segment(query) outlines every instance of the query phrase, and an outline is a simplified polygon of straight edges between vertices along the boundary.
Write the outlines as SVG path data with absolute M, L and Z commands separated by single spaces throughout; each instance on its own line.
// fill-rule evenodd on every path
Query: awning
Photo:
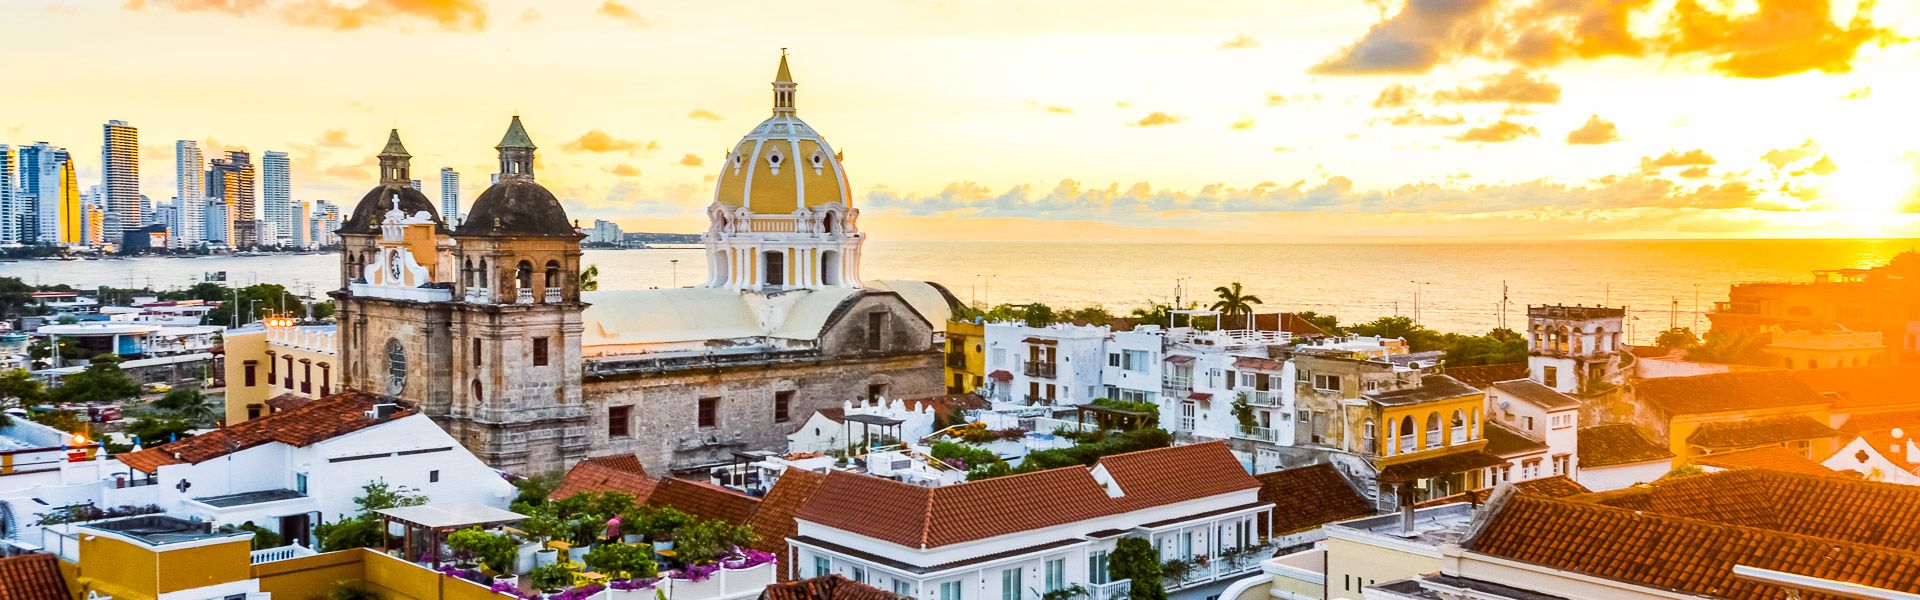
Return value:
M 1236 368 L 1262 371 L 1283 372 L 1285 365 L 1285 361 L 1264 358 L 1240 356 L 1235 358 L 1234 364 Z
M 1187 364 L 1193 362 L 1195 357 L 1187 355 L 1169 355 L 1163 361 L 1174 364 Z
M 1705 448 L 1740 448 L 1838 436 L 1840 432 L 1805 416 L 1779 416 L 1765 418 L 1703 423 L 1687 437 L 1687 443 Z
M 1057 344 L 1057 340 L 1037 337 L 1030 337 L 1023 339 L 1023 343 L 1032 344 L 1054 345 Z
M 1210 401 L 1212 397 L 1212 393 L 1193 392 L 1188 397 L 1188 399 L 1199 401 Z
M 997 370 L 989 373 L 989 378 L 996 381 L 1006 382 L 1010 382 L 1012 378 L 1011 372 L 1004 370 Z
M 1388 466 L 1382 469 L 1377 478 L 1378 482 L 1393 484 L 1455 474 L 1482 468 L 1509 464 L 1506 460 L 1479 450 L 1465 452 L 1457 452 Z
M 375 512 L 394 520 L 418 527 L 432 529 L 459 528 L 474 526 L 484 527 L 515 522 L 525 519 L 526 515 L 475 503 L 464 502 L 445 504 L 432 504 L 381 509 Z

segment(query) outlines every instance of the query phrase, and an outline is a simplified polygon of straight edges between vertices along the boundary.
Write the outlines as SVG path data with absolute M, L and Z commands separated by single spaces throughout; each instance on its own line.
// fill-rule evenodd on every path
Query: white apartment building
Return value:
M 1106 345 L 1107 361 L 1101 376 L 1105 397 L 1125 401 L 1157 403 L 1163 387 L 1164 353 L 1164 335 L 1157 326 L 1139 326 L 1132 331 L 1111 333 Z
M 1043 327 L 1032 327 L 1022 323 L 985 323 L 987 385 L 983 392 L 992 402 L 1028 404 L 1075 405 L 1085 404 L 1106 393 L 1102 379 L 1107 361 L 1106 344 L 1110 332 L 1107 327 L 1054 324 Z
M 260 230 L 261 237 L 256 238 L 261 245 L 276 246 L 292 245 L 292 230 L 302 225 L 296 222 L 294 213 L 295 205 L 290 198 L 290 161 L 286 152 L 268 151 L 261 156 L 261 197 L 263 212 L 262 219 L 275 225 L 272 231 Z
M 1265 443 L 1290 443 L 1293 438 L 1291 423 L 1292 374 L 1286 361 L 1269 358 L 1269 347 L 1286 345 L 1292 341 L 1287 332 L 1247 330 L 1205 330 L 1182 326 L 1161 332 L 1154 326 L 1148 333 L 1161 333 L 1166 342 L 1160 423 L 1178 436 L 1201 439 L 1243 438 Z M 1234 403 L 1243 400 L 1255 409 L 1256 428 L 1242 427 L 1234 413 Z
M 230 234 L 232 230 L 226 203 L 222 198 L 214 197 L 208 197 L 203 204 L 203 231 L 205 244 L 212 246 L 230 246 Z
M 1489 468 L 1485 485 L 1489 487 L 1508 481 L 1523 481 L 1559 475 L 1577 479 L 1580 401 L 1528 379 L 1495 383 L 1486 389 L 1489 451 L 1510 459 L 1507 468 Z M 1520 437 L 1501 445 L 1528 449 L 1523 452 L 1500 452 L 1491 441 L 1516 434 Z
M 451 168 L 443 167 L 440 171 L 440 194 L 441 200 L 440 211 L 443 222 L 452 225 L 460 223 L 459 213 L 460 177 L 459 173 Z
M 1037 600 L 1045 594 L 1081 586 L 1091 600 L 1104 600 L 1125 594 L 1131 582 L 1113 578 L 1108 559 L 1121 537 L 1146 538 L 1165 562 L 1180 561 L 1191 568 L 1167 586 L 1173 599 L 1204 598 L 1257 569 L 1259 554 L 1239 551 L 1258 543 L 1258 524 L 1267 518 L 1273 505 L 1259 500 L 1260 482 L 1247 474 L 1223 443 L 1206 443 L 1107 456 L 1091 468 L 1071 467 L 931 488 L 834 470 L 795 514 L 797 532 L 787 539 L 794 558 L 785 567 L 793 577 L 841 575 L 897 594 L 932 600 Z
M 169 227 L 170 245 L 177 249 L 191 248 L 206 243 L 205 202 L 200 199 L 205 197 L 204 158 L 196 141 L 188 140 L 176 140 L 176 199 L 178 227 Z

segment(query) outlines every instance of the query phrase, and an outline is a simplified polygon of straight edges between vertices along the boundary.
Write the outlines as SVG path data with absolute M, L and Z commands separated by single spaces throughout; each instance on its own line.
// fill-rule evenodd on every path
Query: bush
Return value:
M 476 527 L 455 532 L 448 537 L 447 544 L 453 551 L 472 558 L 498 573 L 506 573 L 510 570 L 516 550 L 516 544 L 506 536 L 493 534 Z
M 557 590 L 565 588 L 572 580 L 572 571 L 565 562 L 558 562 L 533 568 L 528 575 L 530 582 L 537 590 Z
M 652 550 L 649 545 L 639 544 L 607 543 L 595 547 L 585 555 L 584 562 L 595 570 L 615 579 L 630 579 L 655 577 L 658 572 L 657 564 L 651 558 Z
M 1166 600 L 1166 594 L 1162 580 L 1163 572 L 1152 544 L 1146 538 L 1134 537 L 1124 537 L 1116 542 L 1116 546 L 1110 557 L 1110 572 L 1113 579 L 1130 579 L 1130 586 L 1128 596 L 1129 600 Z
M 247 521 L 236 528 L 254 533 L 251 545 L 251 550 L 260 550 L 281 547 L 283 543 L 281 536 L 276 532 L 268 530 L 255 524 L 251 521 Z

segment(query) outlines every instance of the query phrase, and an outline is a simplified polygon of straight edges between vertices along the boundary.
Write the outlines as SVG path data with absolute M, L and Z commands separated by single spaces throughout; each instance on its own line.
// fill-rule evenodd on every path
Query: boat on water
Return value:
M 18 343 L 27 341 L 30 337 L 28 334 L 23 333 L 7 333 L 3 334 L 0 334 L 0 342 L 12 344 L 13 343 Z

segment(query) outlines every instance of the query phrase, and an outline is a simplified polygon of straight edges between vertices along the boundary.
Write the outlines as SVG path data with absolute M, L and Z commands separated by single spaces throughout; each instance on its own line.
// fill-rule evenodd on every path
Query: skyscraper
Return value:
M 205 193 L 203 173 L 203 156 L 197 142 L 190 140 L 177 140 L 176 145 L 176 198 L 179 226 L 178 230 L 170 231 L 170 244 L 175 248 L 184 249 L 205 243 L 206 235 L 204 219 Z
M 291 207 L 293 215 L 291 230 L 286 233 L 292 246 L 303 249 L 310 247 L 310 213 L 311 207 L 306 203 L 295 201 Z
M 140 196 L 138 130 L 124 121 L 112 120 L 103 125 L 103 136 L 101 172 L 102 189 L 107 210 L 119 216 L 117 221 L 122 227 L 136 228 L 145 223 Z M 116 245 L 121 237 L 121 230 L 102 231 L 107 241 Z
M 325 200 L 317 200 L 313 202 L 310 238 L 315 246 L 324 247 L 336 245 L 339 241 L 334 232 L 341 226 L 341 208 Z
M 209 245 L 226 246 L 230 243 L 230 235 L 232 231 L 232 222 L 227 216 L 228 204 L 222 197 L 209 197 L 202 200 L 202 207 L 203 223 L 202 230 L 205 236 L 205 243 Z
M 249 224 L 256 219 L 256 170 L 247 151 L 229 151 L 227 158 L 213 160 L 207 175 L 207 196 L 221 198 L 225 205 L 225 231 L 221 237 L 230 247 L 243 249 L 255 247 L 263 243 L 254 236 L 258 228 Z
M 441 215 L 444 222 L 451 224 L 459 224 L 459 182 L 460 176 L 458 172 L 450 168 L 443 167 L 440 171 L 440 181 Z
M 294 215 L 294 207 L 290 197 L 290 167 L 288 155 L 284 152 L 274 151 L 267 151 L 263 156 L 260 168 L 261 180 L 261 218 L 276 223 L 279 238 L 258 240 L 261 245 L 287 245 L 290 241 L 288 234 L 293 227 Z
M 20 242 L 20 227 L 24 219 L 24 212 L 19 204 L 18 192 L 16 188 L 16 165 L 12 150 L 8 145 L 0 144 L 0 244 L 16 244 Z
M 20 175 L 22 197 L 17 201 L 30 218 L 24 219 L 21 234 L 21 242 L 50 245 L 78 243 L 80 239 L 81 217 L 81 200 L 70 154 L 67 150 L 44 142 L 37 142 L 31 146 L 22 147 L 17 150 L 17 168 Z

